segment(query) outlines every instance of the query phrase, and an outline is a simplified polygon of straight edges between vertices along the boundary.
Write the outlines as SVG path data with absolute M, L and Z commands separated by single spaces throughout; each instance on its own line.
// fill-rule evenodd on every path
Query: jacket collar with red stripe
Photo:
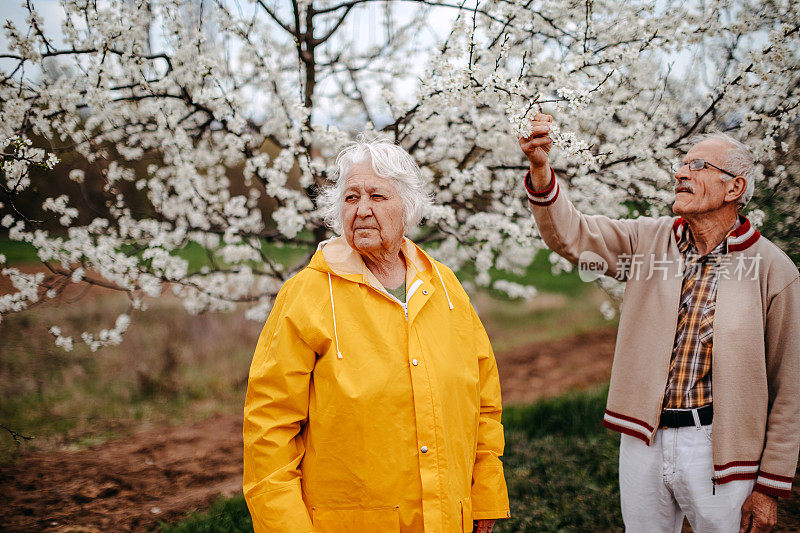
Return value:
M 739 221 L 740 225 L 732 231 L 727 237 L 727 252 L 741 251 L 746 249 L 753 245 L 761 236 L 759 232 L 754 228 L 746 217 L 739 215 Z M 681 217 L 677 217 L 673 224 L 673 230 L 675 237 L 677 243 L 690 231 L 688 222 Z

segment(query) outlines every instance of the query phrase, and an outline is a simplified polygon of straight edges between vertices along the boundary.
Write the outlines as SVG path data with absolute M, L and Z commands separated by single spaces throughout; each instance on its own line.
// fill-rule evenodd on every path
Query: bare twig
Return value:
M 0 423 L 0 428 L 4 429 L 9 432 L 11 436 L 17 445 L 21 445 L 24 442 L 30 441 L 36 437 L 24 435 Z

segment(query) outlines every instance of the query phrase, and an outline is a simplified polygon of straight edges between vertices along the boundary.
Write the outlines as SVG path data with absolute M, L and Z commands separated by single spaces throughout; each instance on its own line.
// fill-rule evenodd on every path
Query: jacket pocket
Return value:
M 461 512 L 462 528 L 463 533 L 472 533 L 473 529 L 472 507 L 471 502 L 471 498 L 466 498 L 460 501 Z
M 312 520 L 315 533 L 335 533 L 400 532 L 399 510 L 396 506 L 392 508 L 370 509 L 328 509 L 312 508 Z

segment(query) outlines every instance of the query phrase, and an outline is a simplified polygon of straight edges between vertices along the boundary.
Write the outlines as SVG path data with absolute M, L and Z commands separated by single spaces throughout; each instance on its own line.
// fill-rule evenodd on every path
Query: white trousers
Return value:
M 711 425 L 678 428 L 658 429 L 653 444 L 649 446 L 639 439 L 623 434 L 621 438 L 619 470 L 622 514 L 627 533 L 680 533 L 685 515 L 694 532 L 738 533 L 743 502 L 752 492 L 755 480 L 740 480 L 712 486 L 713 464 L 711 450 Z

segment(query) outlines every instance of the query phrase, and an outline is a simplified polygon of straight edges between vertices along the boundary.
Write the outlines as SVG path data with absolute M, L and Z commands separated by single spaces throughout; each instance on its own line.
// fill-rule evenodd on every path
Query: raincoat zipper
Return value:
M 405 320 L 408 322 L 408 301 L 412 295 L 416 292 L 417 288 L 423 284 L 422 280 L 416 279 L 411 285 L 406 295 L 406 301 L 402 302 L 397 298 L 387 292 L 381 291 L 377 291 L 380 293 L 391 299 L 399 304 L 403 308 Z
M 408 303 L 406 302 L 402 302 L 398 299 L 391 295 L 387 295 L 400 305 L 403 309 L 404 315 L 406 322 L 408 322 Z

